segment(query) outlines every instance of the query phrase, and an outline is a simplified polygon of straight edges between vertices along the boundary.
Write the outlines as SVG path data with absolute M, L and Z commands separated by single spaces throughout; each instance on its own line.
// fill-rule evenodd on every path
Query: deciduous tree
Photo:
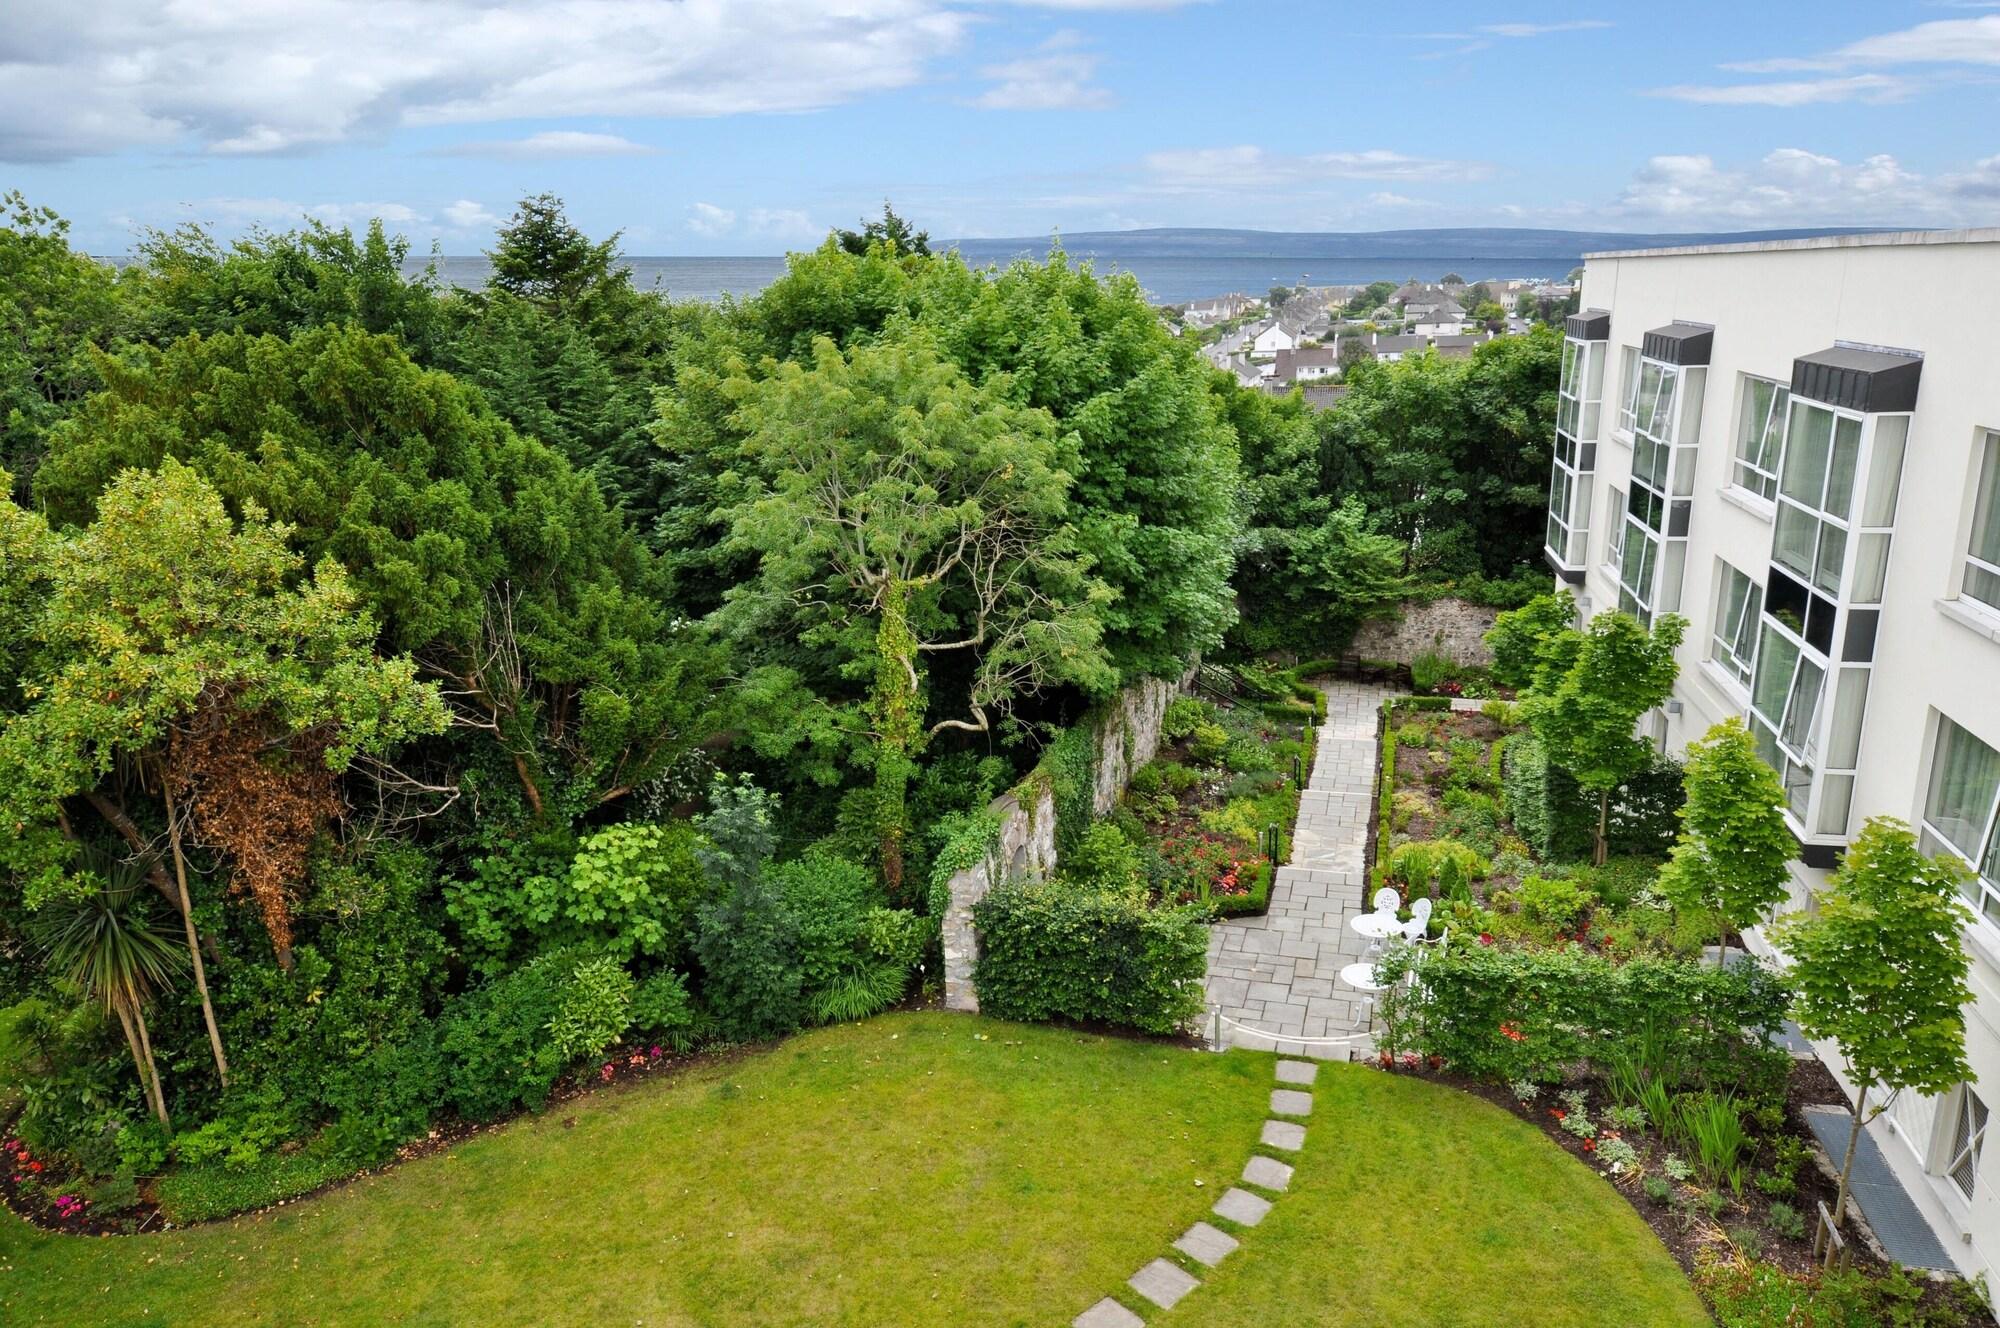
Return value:
M 1776 773 L 1757 755 L 1755 743 L 1739 718 L 1732 717 L 1712 727 L 1702 740 L 1689 744 L 1685 755 L 1684 782 L 1686 800 L 1678 814 L 1684 828 L 1658 881 L 1663 892 L 1683 911 L 1715 917 L 1725 930 L 1718 940 L 1718 965 L 1728 930 L 1751 926 L 1767 909 L 1785 900 L 1797 844 L 1784 820 L 1785 793 Z
M 1972 1076 L 1964 1051 L 1964 1007 L 1972 995 L 1967 980 L 1969 963 L 1960 932 L 1973 919 L 1957 890 L 1964 870 L 1953 858 L 1925 858 L 1906 823 L 1875 816 L 1849 846 L 1829 888 L 1818 895 L 1814 912 L 1788 915 L 1773 928 L 1773 940 L 1791 957 L 1796 1019 L 1809 1036 L 1834 1040 L 1847 1062 L 1858 1093 L 1833 1214 L 1842 1222 L 1858 1136 L 1867 1118 L 1870 1091 L 1943 1094 Z

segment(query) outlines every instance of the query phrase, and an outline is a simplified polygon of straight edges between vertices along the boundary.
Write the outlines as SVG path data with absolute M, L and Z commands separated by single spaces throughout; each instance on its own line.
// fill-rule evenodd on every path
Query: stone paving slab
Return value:
M 1313 1102 L 1309 1093 L 1296 1090 L 1274 1089 L 1271 1093 L 1270 1110 L 1277 1115 L 1306 1116 L 1311 1113 Z
M 1237 1249 L 1240 1243 L 1237 1239 L 1204 1221 L 1198 1221 L 1174 1243 L 1174 1248 L 1208 1267 L 1215 1267 L 1230 1253 Z
M 1373 784 L 1379 757 L 1375 737 L 1380 703 L 1393 689 L 1351 682 L 1328 682 L 1328 720 L 1319 728 L 1314 771 L 1302 794 L 1290 861 L 1276 870 L 1268 915 L 1219 923 L 1211 929 L 1206 999 L 1223 1017 L 1219 1030 L 1222 1044 L 1319 1059 L 1346 1059 L 1366 1042 L 1340 1041 L 1366 1032 L 1373 1008 L 1366 996 L 1337 980 L 1341 968 L 1366 958 L 1369 941 L 1351 930 L 1348 920 L 1365 910 L 1367 833 L 1375 811 Z
M 1144 1319 L 1114 1299 L 1106 1297 L 1077 1316 L 1072 1321 L 1072 1328 L 1144 1328 Z
M 1272 1206 L 1271 1202 L 1243 1189 L 1232 1187 L 1219 1198 L 1212 1210 L 1218 1215 L 1245 1226 L 1254 1226 L 1260 1223 L 1269 1212 Z
M 1294 1170 L 1291 1166 L 1261 1155 L 1253 1155 L 1247 1162 L 1242 1175 L 1243 1182 L 1266 1190 L 1281 1191 L 1287 1190 Z
M 1266 1120 L 1259 1140 L 1266 1146 L 1289 1151 L 1298 1151 L 1303 1147 L 1306 1131 L 1304 1126 L 1295 1122 L 1274 1120 Z
M 1314 1084 L 1318 1071 L 1317 1064 L 1297 1061 L 1281 1060 L 1276 1064 L 1276 1078 L 1280 1083 L 1308 1086 Z M 1295 990 L 1299 984 L 1296 980 L 1293 985 Z
M 1179 1266 L 1163 1258 L 1156 1258 L 1128 1279 L 1128 1284 L 1144 1298 L 1163 1309 L 1170 1309 L 1200 1284 L 1198 1280 Z

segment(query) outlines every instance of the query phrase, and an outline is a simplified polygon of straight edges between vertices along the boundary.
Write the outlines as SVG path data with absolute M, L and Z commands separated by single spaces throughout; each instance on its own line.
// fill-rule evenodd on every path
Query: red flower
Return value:
M 1566 1118 L 1566 1112 L 1559 1108 L 1549 1108 L 1550 1113 L 1556 1120 L 1560 1121 Z
M 1583 1139 L 1582 1146 L 1585 1151 L 1594 1152 L 1596 1149 L 1595 1141 L 1590 1139 Z
M 1485 946 L 1491 946 L 1495 944 L 1495 939 L 1490 932 L 1483 932 L 1479 934 L 1478 941 Z
M 43 1169 L 43 1165 L 38 1161 L 31 1161 L 27 1163 L 28 1171 L 35 1173 L 40 1173 Z
M 1520 1042 L 1525 1040 L 1525 1036 L 1514 1023 L 1503 1021 L 1498 1028 L 1502 1035 L 1512 1041 Z

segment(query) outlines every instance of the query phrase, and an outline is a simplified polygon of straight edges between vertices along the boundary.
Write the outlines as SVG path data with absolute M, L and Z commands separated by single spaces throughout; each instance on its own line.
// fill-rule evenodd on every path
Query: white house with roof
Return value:
M 1250 353 L 1254 359 L 1274 358 L 1279 351 L 1296 349 L 1299 337 L 1281 321 L 1274 321 L 1254 332 L 1251 339 Z

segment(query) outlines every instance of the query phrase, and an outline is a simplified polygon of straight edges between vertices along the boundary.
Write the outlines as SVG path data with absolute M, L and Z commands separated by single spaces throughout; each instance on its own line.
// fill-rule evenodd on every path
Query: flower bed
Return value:
M 1301 703 L 1297 712 L 1266 702 L 1224 704 L 1186 696 L 1173 703 L 1163 726 L 1164 745 L 1155 761 L 1135 773 L 1111 821 L 1139 851 L 1149 893 L 1161 904 L 1204 903 L 1218 916 L 1256 915 L 1267 910 L 1275 865 L 1286 860 L 1302 781 L 1310 776 L 1310 728 L 1298 720 L 1311 711 Z

